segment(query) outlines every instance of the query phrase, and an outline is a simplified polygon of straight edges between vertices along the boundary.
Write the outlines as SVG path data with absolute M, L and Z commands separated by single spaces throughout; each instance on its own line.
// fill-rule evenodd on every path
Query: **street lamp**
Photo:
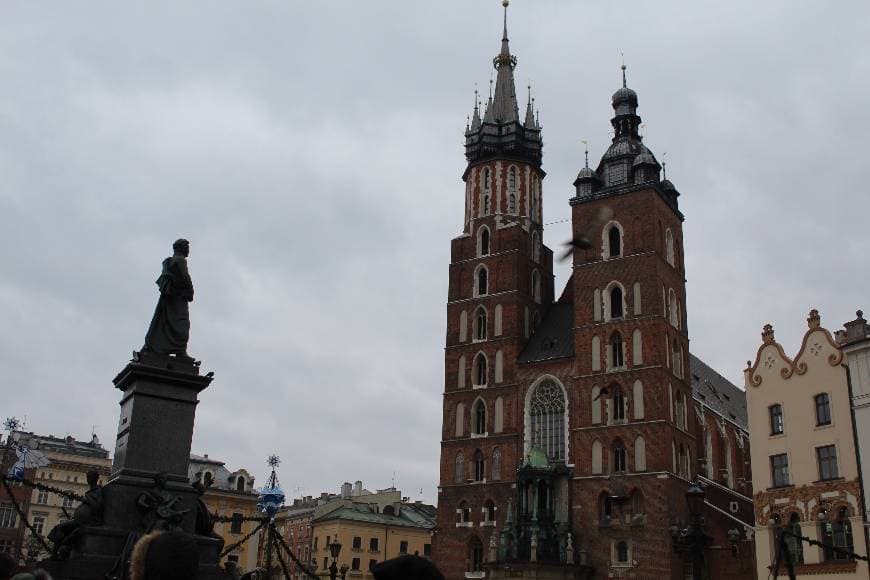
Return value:
M 332 562 L 329 568 L 330 578 L 331 580 L 335 580 L 340 572 L 342 580 L 345 580 L 346 575 L 348 568 L 345 564 L 339 569 L 337 565 L 337 560 L 340 554 L 342 546 L 337 537 L 334 541 L 328 545 L 331 557 L 332 557 Z
M 704 550 L 710 539 L 704 532 L 702 528 L 703 520 L 702 512 L 705 499 L 705 494 L 702 488 L 694 482 L 685 493 L 690 519 L 689 524 L 685 529 L 675 524 L 670 526 L 669 532 L 672 537 L 675 552 L 685 552 L 690 556 L 693 570 L 692 576 L 693 580 L 703 580 Z

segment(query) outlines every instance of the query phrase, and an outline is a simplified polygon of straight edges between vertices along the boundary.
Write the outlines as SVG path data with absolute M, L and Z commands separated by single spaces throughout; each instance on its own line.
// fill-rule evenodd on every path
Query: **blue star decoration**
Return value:
M 278 467 L 280 465 L 281 461 L 279 456 L 275 454 L 273 454 L 269 456 L 267 460 L 267 464 L 274 469 Z

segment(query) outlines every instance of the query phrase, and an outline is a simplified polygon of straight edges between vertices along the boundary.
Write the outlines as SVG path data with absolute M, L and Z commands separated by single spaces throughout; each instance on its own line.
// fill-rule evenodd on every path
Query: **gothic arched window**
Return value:
M 617 225 L 612 225 L 608 233 L 609 258 L 619 257 L 621 254 L 621 233 Z
M 473 412 L 474 420 L 474 432 L 479 435 L 486 433 L 486 406 L 483 400 L 479 400 L 475 403 Z
M 475 322 L 475 339 L 479 341 L 487 340 L 487 312 L 482 306 L 476 311 Z
M 237 485 L 236 487 L 237 491 L 245 491 L 245 480 L 244 476 L 238 476 L 237 481 Z
M 511 166 L 508 177 L 508 186 L 511 191 L 517 191 L 517 177 L 518 175 L 516 166 Z
M 512 192 L 512 193 L 509 194 L 509 199 L 508 212 L 512 214 L 517 212 L 516 211 L 516 194 Z
M 613 472 L 626 472 L 626 450 L 624 445 L 621 440 L 617 440 L 614 445 L 613 452 Z
M 474 384 L 478 386 L 482 386 L 487 384 L 487 361 L 485 356 L 483 353 L 479 353 L 475 358 L 474 369 L 474 377 L 475 381 Z
M 484 194 L 483 201 L 483 215 L 485 216 L 490 214 L 490 198 L 489 194 Z
M 501 454 L 500 450 L 497 446 L 492 453 L 492 465 L 491 463 L 492 479 L 495 480 L 500 480 L 501 462 Z
M 615 384 L 611 386 L 612 392 L 612 402 L 613 404 L 612 417 L 615 422 L 620 421 L 625 421 L 626 415 L 626 405 L 624 393 L 619 385 Z
M 670 229 L 667 229 L 665 233 L 665 244 L 666 260 L 671 266 L 675 266 L 674 241 L 673 235 Z
M 623 295 L 622 288 L 618 285 L 614 285 L 610 292 L 610 319 L 620 319 L 624 317 L 623 300 Z
M 458 452 L 456 456 L 455 460 L 454 483 L 462 483 L 464 480 L 464 456 L 462 452 Z
M 485 481 L 485 459 L 482 452 L 479 450 L 477 450 L 474 455 L 473 459 L 474 463 L 474 481 Z
M 610 341 L 610 356 L 611 368 L 618 368 L 624 366 L 624 344 L 621 336 L 618 332 L 614 332 Z
M 551 380 L 544 380 L 536 386 L 529 400 L 530 435 L 532 443 L 543 449 L 551 460 L 565 460 L 565 417 L 566 403 L 564 393 L 560 386 Z
M 484 227 L 479 230 L 479 239 L 478 256 L 485 256 L 490 254 L 490 233 L 488 228 Z
M 484 267 L 480 267 L 477 273 L 477 285 L 476 283 L 477 296 L 485 296 L 488 292 L 488 270 Z
M 491 187 L 491 172 L 489 168 L 485 168 L 484 171 L 483 186 L 485 191 L 490 191 Z

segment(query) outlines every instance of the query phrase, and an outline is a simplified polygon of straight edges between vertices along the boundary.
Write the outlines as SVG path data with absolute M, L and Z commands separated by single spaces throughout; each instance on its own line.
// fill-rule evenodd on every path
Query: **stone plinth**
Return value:
M 490 580 L 516 579 L 521 578 L 525 580 L 585 580 L 593 578 L 594 569 L 587 565 L 577 565 L 555 564 L 532 562 L 490 562 L 483 565 L 488 573 L 486 577 Z
M 144 515 L 140 499 L 149 492 L 155 492 L 155 476 L 159 473 L 165 474 L 165 485 L 157 492 L 171 499 L 178 498 L 170 505 L 174 511 L 186 511 L 177 526 L 189 534 L 194 534 L 197 504 L 197 494 L 188 479 L 188 467 L 198 394 L 212 382 L 211 372 L 205 376 L 199 375 L 199 365 L 192 360 L 141 353 L 114 378 L 114 385 L 123 392 L 112 475 L 103 488 L 103 525 L 81 528 L 78 532 L 68 559 L 41 563 L 58 580 L 76 580 L 114 578 L 126 578 L 126 560 L 133 545 L 155 518 Z M 200 579 L 213 580 L 228 578 L 218 565 L 221 540 L 212 537 L 194 536 L 200 551 Z

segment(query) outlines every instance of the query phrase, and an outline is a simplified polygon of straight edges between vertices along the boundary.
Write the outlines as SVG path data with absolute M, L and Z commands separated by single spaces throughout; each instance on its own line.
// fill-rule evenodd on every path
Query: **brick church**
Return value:
M 541 127 L 530 100 L 521 116 L 513 78 L 518 59 L 509 51 L 506 1 L 505 24 L 500 53 L 493 59 L 498 78 L 485 106 L 476 105 L 465 133 L 466 156 L 463 232 L 451 242 L 438 517 L 432 557 L 448 579 L 516 576 L 526 566 L 550 566 L 556 577 L 691 579 L 690 555 L 676 548 L 673 536 L 690 521 L 686 492 L 694 481 L 704 490 L 705 578 L 754 578 L 753 509 L 744 393 L 688 352 L 682 221 L 676 187 L 661 176 L 661 166 L 639 133 L 638 96 L 624 81 L 612 97 L 614 138 L 594 169 L 587 161 L 563 199 L 571 205 L 575 242 L 572 275 L 560 293 L 554 288 L 553 251 L 545 245 Z

